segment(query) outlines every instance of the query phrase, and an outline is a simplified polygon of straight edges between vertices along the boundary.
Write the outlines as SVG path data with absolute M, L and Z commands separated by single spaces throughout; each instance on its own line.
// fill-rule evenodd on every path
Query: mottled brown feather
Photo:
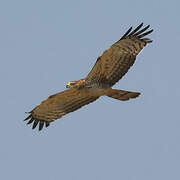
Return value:
M 146 38 L 141 38 L 151 33 L 154 30 L 146 31 L 150 26 L 149 25 L 142 29 L 143 23 L 136 28 L 132 31 L 132 27 L 123 35 L 121 39 L 114 44 L 99 57 L 96 62 L 94 66 L 86 78 L 87 81 L 92 82 L 90 81 L 96 82 L 100 84 L 106 84 L 110 86 L 112 86 L 117 82 L 126 74 L 130 67 L 134 64 L 136 57 L 139 53 L 146 45 L 148 43 L 152 42 L 150 39 Z
M 48 127 L 50 123 L 60 118 L 64 115 L 68 113 L 72 112 L 80 108 L 85 105 L 90 103 L 96 100 L 99 96 L 95 96 L 87 90 L 85 89 L 80 90 L 73 88 L 67 90 L 51 96 L 43 102 L 30 112 L 30 115 L 24 120 L 29 120 L 27 124 L 33 123 L 32 129 L 34 129 L 38 124 L 39 122 L 39 129 L 40 131 L 43 127 L 45 122 L 46 127 Z

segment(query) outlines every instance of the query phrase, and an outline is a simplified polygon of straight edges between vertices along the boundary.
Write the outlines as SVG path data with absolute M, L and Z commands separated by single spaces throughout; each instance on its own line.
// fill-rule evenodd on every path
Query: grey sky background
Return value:
M 1 0 L 0 5 L 0 92 L 1 119 L 0 132 L 0 179 L 7 180 L 13 179 L 74 180 L 122 180 L 171 180 L 180 180 L 180 128 L 179 107 L 180 93 L 179 73 L 180 61 L 179 57 L 180 47 L 180 14 L 179 10 L 180 1 L 176 0 L 169 1 L 157 0 L 146 1 L 142 0 L 134 1 L 97 1 L 93 0 L 89 1 L 81 0 L 72 1 L 20 0 L 13 1 L 7 0 Z M 87 75 L 97 59 L 106 49 L 120 38 L 130 26 L 135 27 L 142 22 L 150 25 L 155 31 L 149 36 L 154 42 L 147 46 L 138 57 L 136 63 L 126 75 L 115 87 L 121 89 L 141 92 L 142 94 L 139 98 L 127 102 L 123 102 L 104 97 L 91 104 L 52 123 L 49 128 L 45 128 L 40 132 L 33 130 L 22 121 L 26 116 L 25 112 L 29 111 L 50 95 L 64 90 L 67 82 L 71 80 L 77 80 Z

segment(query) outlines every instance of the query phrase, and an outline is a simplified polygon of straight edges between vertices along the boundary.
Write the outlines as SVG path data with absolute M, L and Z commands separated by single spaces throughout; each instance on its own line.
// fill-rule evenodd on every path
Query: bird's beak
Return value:
M 70 88 L 70 83 L 69 81 L 66 85 L 66 88 Z
M 66 88 L 69 88 L 69 85 L 67 83 Z

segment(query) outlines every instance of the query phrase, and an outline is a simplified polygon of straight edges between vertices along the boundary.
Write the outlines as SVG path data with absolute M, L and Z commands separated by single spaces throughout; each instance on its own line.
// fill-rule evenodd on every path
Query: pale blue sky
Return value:
M 180 14 L 179 10 L 180 4 L 178 0 L 167 1 L 161 0 L 113 1 L 78 0 L 74 1 L 18 0 L 0 0 L 0 73 L 1 91 L 0 95 L 1 115 L 0 138 L 0 179 L 7 180 L 15 179 L 38 180 L 121 180 L 170 180 L 180 180 L 180 126 L 179 109 L 180 91 L 179 74 L 180 61 L 179 57 L 180 45 Z M 126 102 L 122 102 L 104 97 L 89 105 L 56 121 L 49 128 L 45 128 L 39 133 L 37 129 L 33 131 L 30 126 L 26 126 L 23 120 L 26 116 L 25 111 L 29 111 L 50 95 L 64 90 L 67 82 L 71 80 L 77 80 L 87 75 L 99 55 L 112 44 L 117 41 L 130 26 L 136 26 L 142 22 L 150 24 L 154 31 L 149 37 L 153 40 L 152 44 L 148 45 L 138 57 L 134 66 L 115 87 L 119 89 L 134 91 L 139 91 L 143 94 L 137 99 Z

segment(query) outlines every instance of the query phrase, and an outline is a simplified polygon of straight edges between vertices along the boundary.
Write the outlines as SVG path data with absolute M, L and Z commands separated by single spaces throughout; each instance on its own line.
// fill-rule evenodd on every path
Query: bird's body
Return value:
M 132 27 L 126 32 L 120 40 L 115 43 L 98 58 L 94 66 L 88 75 L 84 78 L 77 81 L 72 81 L 68 83 L 66 87 L 69 89 L 51 96 L 31 111 L 29 116 L 24 120 L 29 120 L 27 124 L 33 123 L 33 130 L 39 122 L 39 129 L 40 131 L 43 127 L 45 123 L 46 127 L 52 122 L 66 114 L 74 111 L 85 105 L 90 103 L 96 100 L 103 95 L 123 101 L 138 97 L 141 93 L 121 90 L 112 89 L 112 86 L 122 78 L 126 73 L 130 67 L 134 64 L 136 57 L 139 53 L 147 44 L 152 42 L 149 38 L 142 38 L 150 33 L 154 30 L 146 31 L 149 27 L 149 25 L 142 29 L 143 24 L 141 24 L 132 31 Z

